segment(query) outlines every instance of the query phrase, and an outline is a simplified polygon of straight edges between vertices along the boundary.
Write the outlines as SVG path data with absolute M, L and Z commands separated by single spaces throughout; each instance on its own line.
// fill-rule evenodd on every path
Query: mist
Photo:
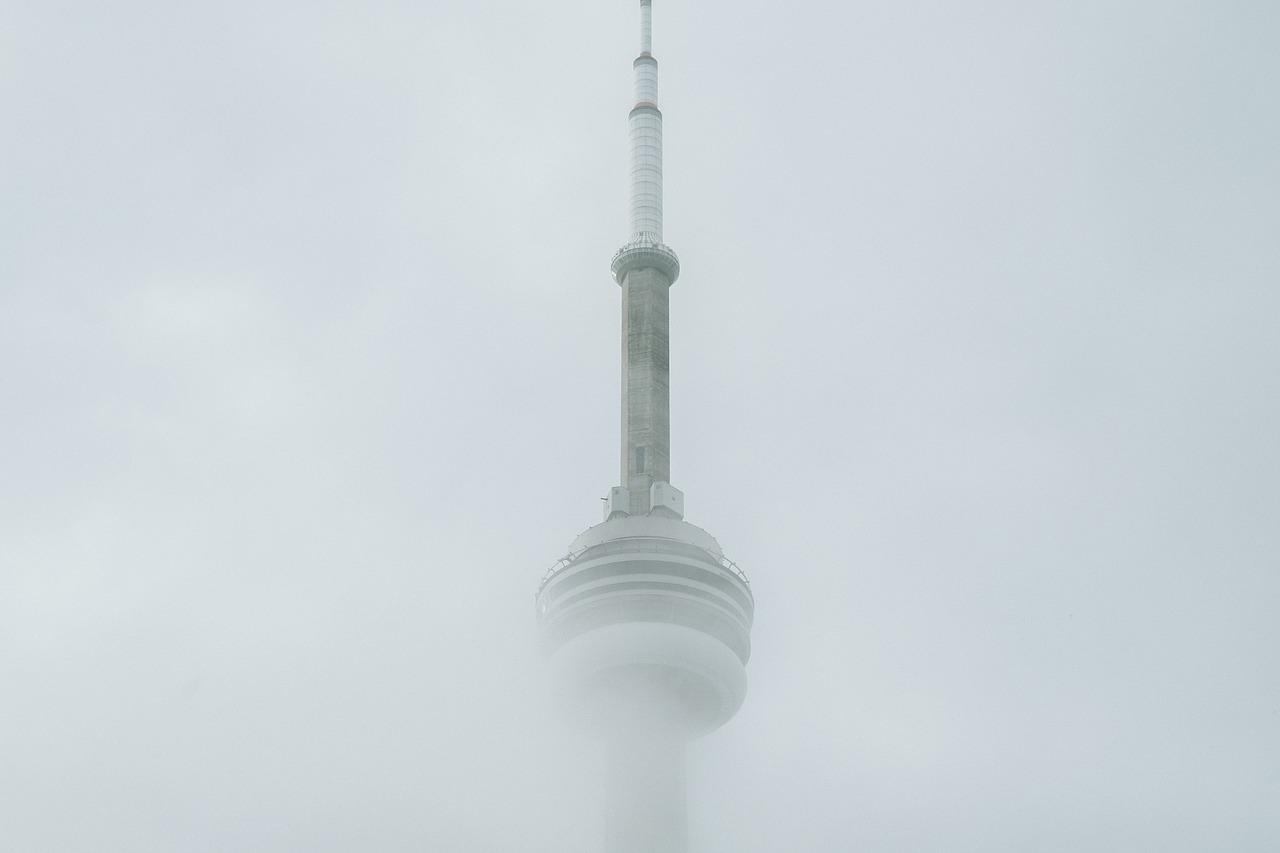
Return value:
M 564 724 L 545 693 L 532 605 L 539 578 L 591 523 L 618 471 L 618 293 L 607 264 L 626 236 L 626 127 L 635 24 L 633 3 L 183 3 L 12 0 L 0 12 L 0 663 L 0 849 L 23 851 L 273 850 L 594 851 L 603 838 L 607 757 Z M 687 748 L 691 851 L 1273 851 L 1280 843 L 1280 572 L 1280 335 L 1280 65 L 1275 4 L 1250 2 L 710 6 L 657 0 L 666 148 L 666 237 L 683 264 L 672 293 L 672 483 L 686 493 L 686 519 L 710 531 L 750 577 L 756 602 L 747 702 L 731 723 Z

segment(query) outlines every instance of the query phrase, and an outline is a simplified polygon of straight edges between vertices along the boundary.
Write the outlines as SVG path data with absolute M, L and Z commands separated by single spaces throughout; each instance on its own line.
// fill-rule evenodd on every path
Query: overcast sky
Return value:
M 594 851 L 600 827 L 597 756 L 556 721 L 541 695 L 531 599 L 541 573 L 592 523 L 617 475 L 619 294 L 607 262 L 626 236 L 626 119 L 638 20 L 635 2 L 9 0 L 0 7 L 0 849 L 18 851 Z M 691 833 L 695 853 L 1276 851 L 1280 844 L 1280 8 L 1274 0 L 808 3 L 657 1 L 655 16 L 667 145 L 667 238 L 684 263 L 672 296 L 673 476 L 692 522 L 708 529 L 752 578 L 757 604 L 750 696 L 738 717 L 690 750 Z

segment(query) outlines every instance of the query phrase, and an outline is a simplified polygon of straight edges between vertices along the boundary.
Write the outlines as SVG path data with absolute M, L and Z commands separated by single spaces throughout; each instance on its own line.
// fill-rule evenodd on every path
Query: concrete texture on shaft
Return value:
M 644 268 L 628 272 L 622 282 L 622 385 L 621 412 L 623 432 L 621 454 L 622 482 L 631 492 L 631 514 L 642 514 L 649 511 L 649 490 L 653 482 L 670 482 L 670 456 L 669 301 L 670 279 L 656 269 Z

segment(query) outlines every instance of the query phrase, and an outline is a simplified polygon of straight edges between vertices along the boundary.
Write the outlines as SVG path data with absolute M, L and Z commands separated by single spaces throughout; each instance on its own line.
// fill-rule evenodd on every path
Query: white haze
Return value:
M 617 470 L 618 295 L 606 263 L 625 236 L 626 118 L 637 15 L 633 2 L 204 2 L 10 0 L 0 13 L 0 849 L 16 851 L 593 851 L 600 831 L 599 757 L 560 726 L 540 695 L 531 598 L 541 572 L 593 521 Z M 1274 2 L 657 3 L 655 14 L 667 139 L 667 236 L 685 268 L 673 292 L 673 482 L 687 493 L 688 519 L 712 532 L 752 578 L 758 605 L 748 701 L 734 722 L 690 749 L 691 836 L 695 853 L 790 851 L 1272 851 L 1280 848 L 1280 332 L 1280 12 Z

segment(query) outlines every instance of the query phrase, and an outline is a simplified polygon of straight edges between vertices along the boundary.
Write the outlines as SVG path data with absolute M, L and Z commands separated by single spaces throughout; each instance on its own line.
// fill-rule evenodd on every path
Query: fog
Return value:
M 543 573 L 600 514 L 600 496 L 617 481 L 618 295 L 607 262 L 626 237 L 626 121 L 637 16 L 632 2 L 115 2 L 9 0 L 0 13 L 0 850 L 22 851 L 596 851 L 602 834 L 604 759 L 553 715 L 542 689 L 531 598 Z M 672 295 L 672 482 L 686 493 L 686 519 L 710 531 L 751 578 L 757 606 L 748 700 L 734 720 L 687 751 L 691 851 L 1271 851 L 1280 847 L 1280 394 L 1280 15 L 1274 2 L 714 4 L 657 0 L 654 28 L 666 125 L 667 240 L 683 261 Z

